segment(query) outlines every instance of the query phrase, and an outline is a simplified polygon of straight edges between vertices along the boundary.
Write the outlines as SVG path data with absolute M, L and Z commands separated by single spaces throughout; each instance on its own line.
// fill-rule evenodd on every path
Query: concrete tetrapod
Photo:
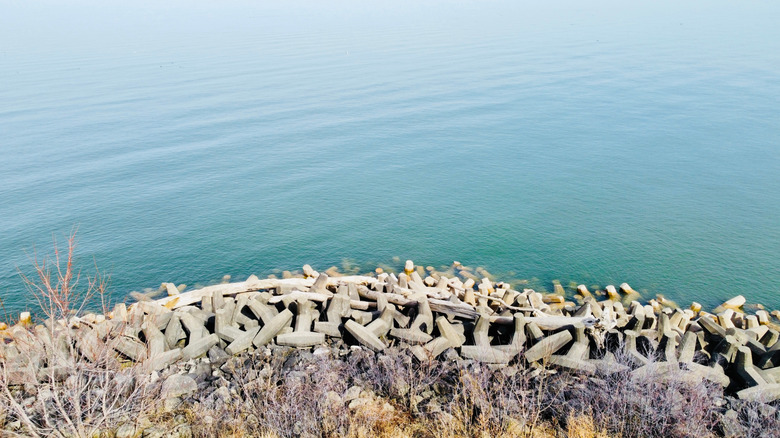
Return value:
M 357 340 L 363 345 L 372 350 L 377 352 L 382 351 L 386 348 L 386 345 L 375 335 L 364 327 L 353 320 L 348 320 L 345 325 L 345 329 Z
M 548 358 L 572 340 L 573 338 L 569 331 L 562 331 L 542 339 L 542 340 L 524 352 L 524 358 L 530 363 L 539 361 Z

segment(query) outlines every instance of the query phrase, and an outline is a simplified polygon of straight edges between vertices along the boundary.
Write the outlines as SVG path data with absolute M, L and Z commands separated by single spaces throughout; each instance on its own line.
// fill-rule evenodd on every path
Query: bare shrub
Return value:
M 552 404 L 554 415 L 559 418 L 574 418 L 584 415 L 593 419 L 596 429 L 605 431 L 611 434 L 624 437 L 702 437 L 711 436 L 716 432 L 718 413 L 716 399 L 723 396 L 723 389 L 705 381 L 695 382 L 687 378 L 683 370 L 655 373 L 651 372 L 644 376 L 636 376 L 628 370 L 591 377 L 579 376 L 577 384 L 568 383 L 563 391 L 559 391 L 557 400 Z M 648 366 L 651 370 L 662 365 L 651 361 Z M 618 361 L 626 359 L 618 357 Z
M 148 408 L 148 387 L 143 376 L 134 368 L 125 369 L 117 359 L 110 339 L 104 340 L 96 337 L 88 359 L 80 349 L 81 336 L 93 330 L 79 319 L 94 296 L 100 297 L 103 305 L 108 281 L 98 273 L 88 278 L 86 287 L 79 286 L 81 277 L 74 264 L 75 233 L 68 240 L 67 254 L 63 256 L 55 242 L 53 258 L 33 259 L 36 278 L 23 277 L 30 291 L 37 301 L 45 318 L 44 325 L 13 327 L 14 353 L 0 356 L 0 403 L 6 410 L 8 424 L 19 420 L 23 429 L 7 433 L 37 436 L 68 436 L 87 437 L 115 427 L 120 419 L 131 417 L 143 408 Z

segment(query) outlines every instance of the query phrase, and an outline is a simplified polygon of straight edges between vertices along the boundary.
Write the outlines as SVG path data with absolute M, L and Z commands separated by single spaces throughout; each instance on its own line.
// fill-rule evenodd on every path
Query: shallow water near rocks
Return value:
M 29 273 L 31 251 L 47 252 L 54 235 L 61 241 L 77 224 L 81 266 L 96 264 L 111 274 L 115 297 L 165 282 L 204 284 L 230 273 L 235 280 L 311 265 L 320 270 L 347 260 L 368 271 L 381 262 L 399 268 L 405 259 L 441 267 L 455 260 L 510 278 L 527 279 L 550 290 L 552 280 L 601 285 L 626 281 L 649 297 L 659 292 L 683 305 L 693 300 L 712 306 L 738 293 L 774 308 L 780 305 L 780 28 L 776 26 L 780 5 L 763 2 L 638 2 L 545 2 L 495 2 L 258 2 L 75 3 L 5 2 L 0 9 L 0 295 L 11 312 L 32 306 L 16 268 Z

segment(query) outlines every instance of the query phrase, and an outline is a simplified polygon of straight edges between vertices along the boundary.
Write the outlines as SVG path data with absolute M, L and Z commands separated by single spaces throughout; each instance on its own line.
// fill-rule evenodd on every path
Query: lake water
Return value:
M 398 267 L 408 258 L 425 265 L 447 265 L 454 260 L 551 289 L 551 280 L 603 285 L 626 281 L 649 297 L 659 292 L 685 305 L 694 299 L 710 307 L 737 293 L 776 309 L 780 302 L 780 2 L 671 1 L 651 2 L 508 1 L 244 2 L 32 2 L 0 1 L 0 293 L 9 312 L 31 306 L 17 269 L 29 273 L 32 249 L 44 253 L 78 225 L 80 262 L 87 272 L 94 263 L 111 274 L 115 297 L 165 282 L 204 284 L 230 274 L 236 279 L 300 268 L 306 262 L 321 270 L 347 261 L 367 269 L 383 263 Z

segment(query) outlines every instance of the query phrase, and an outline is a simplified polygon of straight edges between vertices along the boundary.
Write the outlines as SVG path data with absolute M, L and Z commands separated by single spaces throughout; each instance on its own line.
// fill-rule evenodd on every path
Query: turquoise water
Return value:
M 780 2 L 544 2 L 498 2 L 169 2 L 128 4 L 78 1 L 68 4 L 0 1 L 0 292 L 9 311 L 31 306 L 16 268 L 29 272 L 31 250 L 46 252 L 54 235 L 61 240 L 78 225 L 80 261 L 87 269 L 95 263 L 110 274 L 116 297 L 168 281 L 193 284 L 299 268 L 306 262 L 321 270 L 347 259 L 364 267 L 410 258 L 421 264 L 444 265 L 456 261 L 548 285 L 554 279 L 602 285 L 626 281 L 651 296 L 659 292 L 684 304 L 695 299 L 709 306 L 738 293 L 775 308 L 780 300 Z

